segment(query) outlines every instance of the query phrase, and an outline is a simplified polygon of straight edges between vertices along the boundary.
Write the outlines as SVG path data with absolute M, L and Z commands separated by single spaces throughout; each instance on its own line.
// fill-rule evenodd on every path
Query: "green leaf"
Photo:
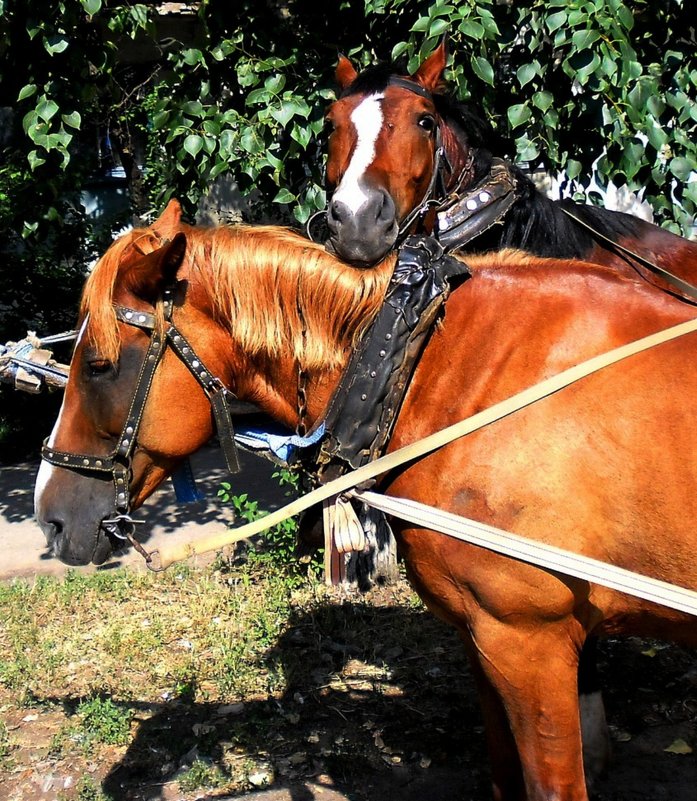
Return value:
M 59 108 L 58 104 L 54 101 L 45 97 L 37 104 L 36 112 L 40 118 L 47 122 L 58 112 Z
M 236 132 L 228 128 L 222 131 L 218 141 L 219 149 L 222 154 L 231 154 L 233 149 L 236 137 Z
M 281 188 L 280 190 L 273 199 L 273 203 L 283 204 L 287 204 L 291 203 L 296 202 L 297 196 L 295 195 L 286 188 Z
M 264 83 L 265 88 L 271 93 L 276 94 L 280 93 L 284 87 L 286 82 L 286 77 L 282 74 L 277 74 L 267 78 Z
M 246 96 L 245 104 L 248 106 L 259 104 L 267 104 L 271 98 L 271 95 L 269 91 L 266 87 L 261 87 L 252 91 Z
M 540 151 L 538 145 L 530 140 L 526 135 L 524 135 L 516 140 L 517 160 L 520 161 L 534 161 L 539 158 Z
M 653 94 L 647 99 L 647 107 L 651 114 L 658 119 L 665 109 L 666 105 L 663 99 L 659 95 Z
M 196 157 L 203 147 L 203 139 L 201 136 L 194 134 L 189 134 L 185 139 L 183 145 L 184 150 L 189 153 L 192 157 Z
M 585 29 L 586 30 L 580 30 L 575 32 L 572 37 L 572 47 L 578 51 L 587 49 L 601 37 L 598 31 Z
M 408 49 L 408 42 L 400 42 L 393 47 L 391 54 L 391 59 L 393 62 L 400 58 Z
M 429 29 L 429 37 L 435 37 L 440 36 L 448 30 L 450 26 L 450 23 L 448 19 L 439 18 L 439 19 L 434 20 Z
M 37 88 L 36 84 L 26 84 L 20 91 L 17 98 L 18 102 L 32 96 L 37 92 Z
M 481 80 L 492 86 L 494 85 L 494 72 L 493 67 L 488 60 L 480 56 L 471 56 L 471 65 L 474 72 Z
M 678 738 L 663 750 L 666 752 L 681 755 L 687 755 L 693 753 L 693 749 L 685 740 Z
M 507 116 L 512 128 L 518 127 L 524 124 L 530 120 L 532 113 L 529 107 L 526 103 L 521 103 L 509 107 L 507 111 Z
M 89 16 L 93 16 L 98 13 L 101 8 L 102 4 L 102 0 L 80 0 L 82 6 L 85 11 Z
M 201 117 L 204 113 L 204 109 L 202 104 L 198 101 L 189 101 L 183 104 L 182 109 L 185 113 L 195 117 Z
M 575 76 L 579 83 L 582 85 L 586 84 L 591 74 L 593 74 L 600 64 L 601 60 L 598 54 L 594 52 L 592 55 L 591 60 L 584 66 L 578 69 Z
M 516 76 L 522 88 L 524 86 L 535 78 L 538 72 L 537 64 L 531 63 L 521 65 L 516 72 Z
M 81 126 L 81 116 L 79 112 L 75 111 L 70 113 L 61 115 L 63 121 L 66 125 L 75 129 L 79 130 Z
M 554 101 L 554 95 L 550 92 L 545 90 L 543 91 L 537 92 L 533 95 L 532 100 L 534 106 L 544 112 L 548 110 Z
M 430 23 L 430 19 L 427 15 L 426 17 L 420 17 L 413 25 L 410 29 L 411 32 L 425 32 L 428 28 Z
M 672 174 L 681 181 L 687 181 L 694 168 L 690 161 L 686 158 L 682 157 L 675 157 L 670 161 L 669 168 Z
M 244 132 L 240 138 L 240 146 L 247 152 L 251 154 L 257 154 L 263 151 L 264 148 L 263 143 L 256 134 L 254 129 L 250 127 Z
M 632 12 L 624 5 L 620 5 L 617 10 L 616 14 L 621 24 L 627 32 L 631 31 L 634 26 L 634 17 Z
M 292 101 L 288 102 L 282 101 L 280 106 L 274 107 L 270 109 L 271 116 L 283 127 L 285 128 L 290 121 L 295 116 L 296 110 L 295 104 Z
M 568 159 L 565 165 L 564 169 L 569 179 L 573 180 L 579 176 L 581 172 L 582 168 L 581 162 L 573 159 Z
M 48 37 L 44 37 L 44 49 L 51 55 L 65 51 L 69 45 L 69 41 L 67 37 L 60 35 L 56 35 Z
M 31 170 L 34 171 L 38 167 L 46 163 L 46 160 L 42 156 L 41 157 L 35 149 L 29 152 L 27 157 Z
M 551 34 L 567 22 L 567 11 L 560 11 L 549 15 L 546 20 L 546 26 Z
M 478 41 L 484 38 L 485 30 L 483 26 L 477 21 L 470 19 L 466 19 L 459 25 L 459 31 L 470 38 L 474 39 Z
M 205 66 L 205 60 L 201 51 L 194 48 L 190 48 L 185 50 L 180 54 L 186 64 L 190 66 L 194 66 L 200 63 Z
M 302 127 L 295 124 L 291 132 L 291 137 L 305 149 L 308 145 L 312 138 L 312 130 L 308 127 Z

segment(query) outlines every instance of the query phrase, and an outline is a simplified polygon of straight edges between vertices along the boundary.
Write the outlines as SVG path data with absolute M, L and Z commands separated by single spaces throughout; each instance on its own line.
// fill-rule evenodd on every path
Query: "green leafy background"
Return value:
M 546 0 L 423 2 L 417 0 L 313 1 L 206 0 L 192 4 L 194 14 L 178 18 L 159 17 L 156 5 L 97 0 L 0 0 L 0 105 L 14 111 L 2 132 L 0 168 L 0 340 L 22 336 L 26 326 L 52 332 L 69 324 L 86 264 L 108 244 L 115 221 L 105 228 L 84 216 L 79 191 L 95 169 L 97 129 L 109 130 L 126 170 L 131 220 L 150 220 L 172 195 L 180 198 L 191 215 L 219 176 L 228 175 L 250 199 L 245 216 L 303 223 L 326 203 L 323 185 L 323 116 L 333 96 L 333 70 L 340 51 L 361 67 L 379 60 L 402 59 L 411 73 L 446 34 L 451 54 L 447 78 L 456 96 L 480 106 L 510 146 L 508 155 L 521 163 L 567 173 L 579 198 L 588 190 L 594 162 L 597 184 L 643 189 L 659 225 L 690 235 L 697 202 L 697 71 L 695 21 L 688 0 Z

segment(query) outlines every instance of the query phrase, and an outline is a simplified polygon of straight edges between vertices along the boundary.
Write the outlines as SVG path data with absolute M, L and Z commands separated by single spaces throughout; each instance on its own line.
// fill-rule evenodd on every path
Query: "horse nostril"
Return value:
M 391 196 L 386 191 L 380 191 L 381 201 L 378 205 L 376 216 L 376 222 L 381 223 L 388 227 L 392 224 L 395 218 L 395 206 Z
M 45 521 L 42 526 L 48 545 L 52 545 L 62 532 L 64 528 L 63 522 L 59 520 L 51 520 L 49 521 Z
M 328 223 L 336 225 L 340 225 L 344 220 L 346 212 L 346 205 L 338 201 L 334 200 L 330 205 L 328 211 Z

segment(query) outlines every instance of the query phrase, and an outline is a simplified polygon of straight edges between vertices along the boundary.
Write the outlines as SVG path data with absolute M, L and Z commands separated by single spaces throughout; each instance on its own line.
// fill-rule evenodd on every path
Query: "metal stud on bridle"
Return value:
M 57 450 L 44 442 L 41 458 L 55 466 L 80 472 L 95 473 L 104 477 L 111 475 L 114 488 L 114 516 L 100 522 L 108 527 L 108 531 L 121 539 L 129 540 L 139 552 L 144 553 L 132 536 L 136 522 L 130 515 L 130 482 L 132 475 L 132 461 L 139 429 L 154 376 L 166 347 L 170 346 L 200 384 L 211 405 L 219 437 L 229 471 L 239 472 L 240 466 L 227 399 L 235 397 L 208 369 L 182 333 L 171 321 L 173 305 L 173 288 L 167 288 L 163 294 L 164 318 L 167 326 L 162 336 L 157 332 L 156 315 L 114 304 L 117 319 L 127 324 L 152 332 L 126 418 L 115 447 L 107 456 L 96 456 Z

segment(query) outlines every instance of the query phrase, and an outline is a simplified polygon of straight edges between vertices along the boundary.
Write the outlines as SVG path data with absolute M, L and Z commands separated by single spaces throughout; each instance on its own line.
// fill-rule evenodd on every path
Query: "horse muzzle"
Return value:
M 101 564 L 106 561 L 113 551 L 121 547 L 119 540 L 103 521 L 113 516 L 113 489 L 111 481 L 59 470 L 43 461 L 37 479 L 35 497 L 35 517 L 46 539 L 50 554 L 70 566 Z
M 399 229 L 394 202 L 386 190 L 376 189 L 367 192 L 365 201 L 356 209 L 349 203 L 342 200 L 341 194 L 337 193 L 330 203 L 327 214 L 327 226 L 329 230 L 328 249 L 347 262 L 362 267 L 369 267 L 379 262 L 391 251 L 397 240 Z

